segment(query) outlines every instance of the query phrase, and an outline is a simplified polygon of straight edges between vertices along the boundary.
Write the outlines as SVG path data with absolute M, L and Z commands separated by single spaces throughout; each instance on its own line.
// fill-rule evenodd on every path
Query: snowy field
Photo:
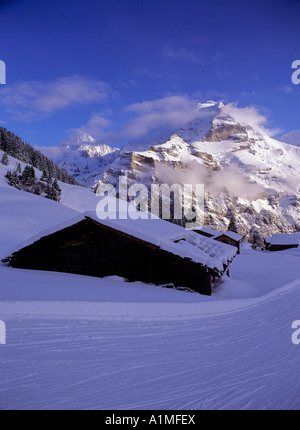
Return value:
M 270 253 L 253 251 L 246 243 L 231 266 L 231 277 L 218 282 L 211 297 L 148 285 L 138 282 L 128 283 L 116 276 L 102 279 L 60 273 L 19 270 L 0 263 L 0 319 L 6 323 L 6 345 L 0 345 L 0 409 L 262 409 L 300 409 L 300 345 L 294 345 L 291 340 L 293 321 L 300 319 L 300 251 L 294 250 Z M 47 228 L 76 216 L 78 212 L 95 209 L 97 197 L 87 189 L 63 185 L 62 205 L 6 186 L 0 166 L 0 257 L 4 256 L 19 243 Z

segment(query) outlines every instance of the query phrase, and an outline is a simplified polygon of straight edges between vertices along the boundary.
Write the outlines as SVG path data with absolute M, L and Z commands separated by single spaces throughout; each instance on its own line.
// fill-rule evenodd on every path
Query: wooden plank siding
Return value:
M 285 250 L 293 248 L 297 248 L 299 246 L 294 244 L 279 245 L 269 244 L 266 249 L 270 251 L 278 251 Z

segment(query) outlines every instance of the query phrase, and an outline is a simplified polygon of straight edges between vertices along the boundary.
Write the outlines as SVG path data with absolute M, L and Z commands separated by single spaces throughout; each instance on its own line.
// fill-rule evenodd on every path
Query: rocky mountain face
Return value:
M 63 157 L 58 164 L 85 184 L 96 186 L 103 183 L 108 183 L 118 187 L 119 176 L 128 177 L 128 184 L 143 183 L 150 189 L 151 184 L 204 184 L 205 195 L 204 206 L 204 220 L 206 225 L 223 232 L 227 229 L 230 219 L 234 219 L 238 232 L 248 240 L 263 244 L 263 238 L 274 233 L 300 231 L 300 148 L 274 140 L 264 132 L 234 118 L 226 109 L 222 103 L 208 102 L 198 105 L 199 116 L 178 130 L 155 130 L 142 140 L 132 141 L 119 150 L 107 149 L 107 153 L 103 155 L 100 149 L 91 142 L 87 142 L 72 149 L 72 157 Z M 74 151 L 79 155 L 74 158 Z

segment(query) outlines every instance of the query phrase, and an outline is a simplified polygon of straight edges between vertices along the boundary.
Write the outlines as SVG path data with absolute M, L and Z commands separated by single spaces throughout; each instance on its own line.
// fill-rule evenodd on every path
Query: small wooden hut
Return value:
M 237 253 L 240 254 L 240 243 L 242 242 L 243 238 L 243 236 L 242 236 L 237 233 L 231 231 L 227 231 L 227 232 L 222 233 L 214 237 L 214 239 L 223 243 L 225 243 L 236 247 L 238 251 Z
M 299 245 L 299 235 L 296 233 L 292 234 L 274 234 L 269 238 L 265 238 L 264 242 L 267 250 L 272 251 L 279 251 L 288 249 L 293 248 L 297 248 Z

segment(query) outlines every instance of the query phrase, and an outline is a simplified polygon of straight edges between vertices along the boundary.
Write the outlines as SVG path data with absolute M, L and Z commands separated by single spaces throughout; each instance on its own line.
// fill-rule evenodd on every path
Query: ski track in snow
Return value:
M 242 310 L 216 315 L 195 315 L 190 319 L 167 320 L 161 315 L 161 320 L 153 321 L 113 319 L 68 319 L 59 319 L 45 316 L 11 319 L 7 321 L 8 345 L 1 347 L 0 368 L 0 409 L 167 409 L 300 409 L 299 354 L 300 348 L 291 342 L 291 322 L 298 318 L 300 305 L 299 284 L 295 282 L 285 287 L 266 295 Z

